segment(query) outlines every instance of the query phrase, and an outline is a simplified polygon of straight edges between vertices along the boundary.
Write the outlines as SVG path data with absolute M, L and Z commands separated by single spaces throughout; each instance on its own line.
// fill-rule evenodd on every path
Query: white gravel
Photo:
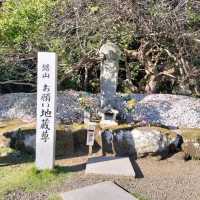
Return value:
M 200 99 L 191 97 L 174 95 L 162 94 L 153 94 L 145 97 L 141 101 L 140 100 L 136 106 L 135 113 L 133 114 L 136 119 L 145 119 L 148 121 L 162 124 L 168 126 L 191 128 L 199 128 L 200 126 Z
M 135 109 L 132 113 L 128 113 L 133 117 L 133 120 L 145 120 L 151 122 L 162 124 L 168 126 L 175 127 L 196 128 L 200 128 L 200 99 L 191 97 L 177 95 L 161 94 L 153 94 L 149 95 L 139 94 L 133 94 L 129 95 L 124 94 L 122 95 L 118 94 L 118 96 L 114 102 L 115 107 L 119 110 L 121 115 L 127 115 L 126 107 L 127 103 L 127 100 L 134 98 L 137 102 Z M 57 113 L 57 121 L 64 120 L 76 122 L 83 122 L 83 108 L 80 104 L 80 99 L 83 98 L 87 99 L 90 102 L 88 103 L 93 109 L 99 109 L 99 95 L 91 94 L 83 92 L 79 92 L 70 90 L 69 91 L 59 92 L 58 97 L 57 106 L 58 104 Z M 36 118 L 36 94 L 14 93 L 16 94 L 8 94 L 0 96 L 0 120 L 17 118 L 24 119 Z

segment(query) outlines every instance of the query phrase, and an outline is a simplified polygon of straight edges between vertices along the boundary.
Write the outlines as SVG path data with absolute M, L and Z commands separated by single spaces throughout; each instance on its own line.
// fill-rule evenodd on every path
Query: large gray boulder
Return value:
M 144 127 L 145 128 L 138 128 L 131 131 L 131 133 L 133 140 L 134 148 L 135 148 L 138 155 L 144 155 L 150 153 L 161 153 L 166 150 L 166 149 L 168 146 L 170 141 L 168 140 L 166 136 L 161 133 L 161 132 L 157 130 Z
M 146 127 L 140 127 L 142 128 L 138 128 L 128 131 L 122 130 L 119 132 L 114 134 L 114 144 L 116 153 L 121 156 L 132 155 L 137 155 L 137 157 L 139 157 L 144 156 L 150 154 L 160 154 L 165 151 L 166 151 L 171 141 L 163 134 L 159 131 L 155 129 Z

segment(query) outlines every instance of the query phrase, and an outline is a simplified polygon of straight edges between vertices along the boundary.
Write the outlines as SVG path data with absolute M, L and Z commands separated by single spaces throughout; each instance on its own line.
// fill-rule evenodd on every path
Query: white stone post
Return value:
M 55 53 L 39 52 L 38 55 L 38 60 L 37 83 L 37 120 L 36 143 L 36 167 L 41 170 L 48 169 L 53 169 L 55 160 L 55 142 L 56 138 L 55 134 L 56 130 L 55 123 L 56 107 L 57 85 L 57 57 Z

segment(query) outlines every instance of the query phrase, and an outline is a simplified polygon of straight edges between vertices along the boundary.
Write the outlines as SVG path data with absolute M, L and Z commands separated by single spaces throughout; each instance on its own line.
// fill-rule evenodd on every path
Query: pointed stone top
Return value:
M 117 45 L 108 40 L 100 49 L 99 53 L 101 58 L 102 58 L 117 60 L 117 62 L 120 58 L 122 53 L 121 52 L 121 51 Z

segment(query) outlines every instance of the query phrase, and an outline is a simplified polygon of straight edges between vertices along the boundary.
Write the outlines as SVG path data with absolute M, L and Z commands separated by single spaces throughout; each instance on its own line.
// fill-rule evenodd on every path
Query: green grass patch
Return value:
M 48 200 L 62 200 L 61 196 L 60 196 L 57 194 L 53 194 L 49 196 Z
M 33 163 L 26 163 L 28 164 L 23 164 L 10 166 L 0 167 L 0 175 L 1 179 L 0 184 L 0 199 L 4 199 L 4 195 L 9 192 L 14 190 L 21 189 L 25 191 L 26 192 L 31 192 L 45 190 L 49 187 L 52 186 L 60 184 L 69 176 L 69 173 L 67 169 L 62 167 L 55 167 L 55 169 L 51 171 L 49 170 L 40 171 L 36 169 Z M 57 198 L 52 196 L 52 200 Z
M 200 139 L 200 129 L 198 128 L 182 128 L 181 131 L 182 131 L 182 135 L 184 140 L 196 140 Z
M 151 200 L 145 197 L 139 193 L 133 193 L 132 195 L 138 199 L 139 200 Z

